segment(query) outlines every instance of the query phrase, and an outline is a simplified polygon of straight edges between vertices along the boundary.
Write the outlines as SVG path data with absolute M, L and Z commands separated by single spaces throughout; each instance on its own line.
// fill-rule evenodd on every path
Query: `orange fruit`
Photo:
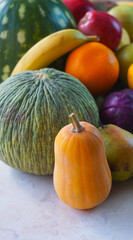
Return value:
M 109 90 L 114 86 L 118 78 L 119 74 L 119 63 L 114 53 L 114 52 L 104 45 L 98 42 L 91 42 L 83 45 L 77 48 L 70 53 L 66 61 L 65 70 L 65 72 L 79 79 L 88 89 L 94 96 L 106 93 Z
M 128 84 L 129 88 L 133 89 L 133 64 L 131 64 L 128 69 L 127 76 Z

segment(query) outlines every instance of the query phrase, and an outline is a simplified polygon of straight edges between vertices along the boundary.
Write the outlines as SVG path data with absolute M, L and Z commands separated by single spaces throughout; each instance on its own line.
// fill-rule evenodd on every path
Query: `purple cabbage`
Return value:
M 125 89 L 115 92 L 113 92 L 106 97 L 103 104 L 102 105 L 100 111 L 100 119 L 103 125 L 104 124 L 113 124 L 118 126 L 132 133 L 133 133 L 133 89 Z

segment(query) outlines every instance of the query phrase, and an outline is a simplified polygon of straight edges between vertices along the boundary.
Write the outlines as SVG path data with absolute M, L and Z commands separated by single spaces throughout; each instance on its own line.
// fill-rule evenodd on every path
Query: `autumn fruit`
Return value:
M 65 73 L 51 68 L 45 68 L 40 70 L 30 71 L 25 71 L 14 75 L 2 83 L 0 85 L 0 159 L 12 167 L 22 171 L 39 175 L 53 174 L 54 160 L 54 139 L 60 129 L 65 125 L 69 123 L 68 114 L 72 111 L 76 114 L 78 118 L 91 123 L 97 127 L 99 126 L 99 115 L 97 106 L 92 96 L 84 85 L 80 81 Z
M 109 194 L 111 187 L 112 183 L 112 179 L 110 169 L 106 157 L 105 148 L 103 138 L 99 130 L 91 124 L 87 123 L 89 122 L 80 121 L 80 123 L 73 112 L 70 116 L 72 123 L 63 127 L 58 133 L 55 139 L 54 146 L 55 159 L 54 174 L 53 179 L 55 190 L 59 198 L 65 203 L 74 208 L 81 209 L 87 209 L 92 208 L 102 203 L 106 199 Z
M 62 60 L 60 65 L 62 65 L 62 61 L 63 62 L 65 66 L 65 61 L 63 61 L 64 56 L 66 54 L 74 49 L 79 46 L 87 42 L 94 41 L 98 41 L 98 37 L 96 36 L 86 36 L 79 31 L 75 29 L 64 29 L 59 31 L 58 31 L 45 37 L 38 42 L 29 49 L 18 62 L 15 66 L 11 74 L 12 75 L 28 70 L 38 70 L 42 68 L 50 66 L 51 67 L 50 65 L 53 64 L 53 68 L 55 68 L 55 62 L 59 64 L 59 58 L 62 57 Z M 64 70 L 64 65 L 63 68 Z
M 107 124 L 99 128 L 104 140 L 106 152 L 106 156 L 111 170 L 112 178 L 113 181 L 124 181 L 130 179 L 133 175 L 133 134 L 115 125 L 111 124 Z
M 95 96 L 106 93 L 109 90 L 114 86 L 118 78 L 119 74 L 119 64 L 117 59 L 113 51 L 104 45 L 98 42 L 90 42 L 92 43 L 87 43 L 77 48 L 70 53 L 66 61 L 65 70 L 66 72 L 79 79 L 88 89 L 92 94 L 94 96 Z
M 121 48 L 126 45 L 130 44 L 131 42 L 130 37 L 126 29 L 124 28 L 122 28 L 122 36 L 119 44 L 117 48 L 117 50 Z
M 0 0 L 0 82 L 5 81 L 10 75 L 15 66 L 22 56 L 34 45 L 43 38 L 48 36 L 53 33 L 57 32 L 57 31 L 70 28 L 75 29 L 76 27 L 76 23 L 73 16 L 67 8 L 62 2 L 61 0 L 56 1 L 38 0 Z
M 119 21 L 114 17 L 105 12 L 95 11 L 88 11 L 84 16 L 79 22 L 78 25 L 78 29 L 83 33 L 86 35 L 98 35 L 100 38 L 100 42 L 109 47 L 110 49 L 115 50 L 116 50 L 120 42 L 122 34 L 122 27 Z
M 79 22 L 79 21 L 84 15 L 87 11 L 91 11 L 95 10 L 95 8 L 92 2 L 90 2 L 87 0 L 62 0 L 62 1 L 68 8 L 74 17 L 77 23 Z
M 127 75 L 128 84 L 129 88 L 133 89 L 133 63 L 129 66 L 128 70 Z
M 133 40 L 133 7 L 126 5 L 118 5 L 120 6 L 116 6 L 112 8 L 108 11 L 108 13 L 116 18 L 127 31 L 131 39 L 132 42 Z
M 120 71 L 119 72 L 119 78 L 124 88 L 127 88 L 128 87 L 127 74 L 129 66 L 133 63 L 133 42 L 129 43 L 131 44 L 126 45 L 121 48 L 116 52 L 116 56 L 119 62 Z

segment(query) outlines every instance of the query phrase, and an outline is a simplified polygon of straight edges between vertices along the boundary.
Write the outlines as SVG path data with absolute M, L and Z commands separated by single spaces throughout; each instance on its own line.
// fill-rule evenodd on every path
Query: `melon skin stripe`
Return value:
M 0 85 L 0 131 L 0 159 L 12 167 L 22 171 L 39 175 L 53 174 L 54 162 L 54 143 L 55 137 L 60 129 L 64 126 L 70 123 L 68 117 L 71 112 L 74 112 L 80 121 L 87 121 L 93 124 L 97 127 L 99 126 L 99 115 L 97 106 L 92 96 L 85 86 L 77 79 L 66 73 L 50 68 L 47 68 L 36 71 L 26 71 L 12 76 Z

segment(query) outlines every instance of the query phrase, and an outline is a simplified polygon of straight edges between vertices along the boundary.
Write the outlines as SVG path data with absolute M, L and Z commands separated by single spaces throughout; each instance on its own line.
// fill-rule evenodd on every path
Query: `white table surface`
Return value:
M 21 172 L 10 167 L 0 161 L 0 240 L 133 240 L 133 179 L 123 183 L 114 184 L 110 194 L 106 201 L 96 208 L 89 210 L 77 210 L 70 207 L 63 203 L 57 196 L 54 189 L 53 184 L 52 176 L 37 176 Z

